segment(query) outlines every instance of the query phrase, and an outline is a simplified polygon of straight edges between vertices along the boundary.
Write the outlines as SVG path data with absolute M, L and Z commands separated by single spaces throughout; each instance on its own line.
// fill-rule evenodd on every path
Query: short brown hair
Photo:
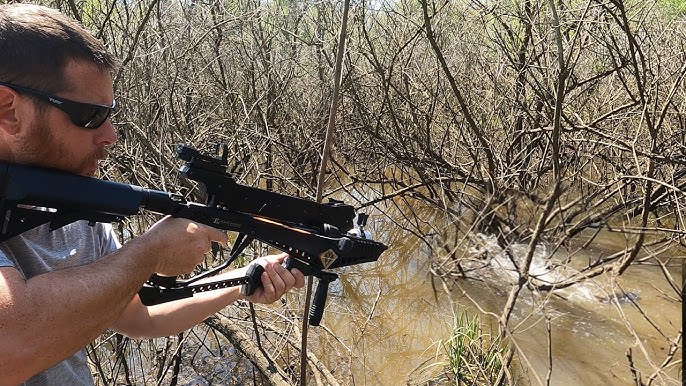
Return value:
M 34 88 L 45 92 L 54 93 L 66 90 L 70 87 L 64 73 L 67 64 L 73 61 L 84 61 L 92 63 L 104 71 L 113 71 L 116 65 L 116 61 L 103 44 L 75 21 L 53 9 L 41 6 L 28 4 L 0 4 L 0 52 L 2 56 L 0 63 L 0 81 Z

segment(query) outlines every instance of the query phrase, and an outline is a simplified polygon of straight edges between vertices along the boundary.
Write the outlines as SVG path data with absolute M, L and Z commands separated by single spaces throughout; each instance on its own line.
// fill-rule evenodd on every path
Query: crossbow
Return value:
M 243 295 L 249 295 L 262 285 L 260 278 L 263 267 L 255 263 L 251 264 L 243 277 L 213 281 L 209 278 L 229 266 L 255 239 L 289 254 L 283 265 L 288 269 L 297 268 L 307 276 L 316 276 L 319 280 L 310 315 L 310 324 L 318 326 L 323 314 L 329 283 L 339 278 L 331 269 L 375 261 L 387 247 L 382 243 L 372 240 L 364 228 L 368 218 L 363 212 L 356 215 L 354 207 L 335 200 L 325 203 L 320 203 L 240 184 L 227 172 L 228 158 L 226 146 L 218 157 L 204 155 L 192 148 L 182 145 L 177 148 L 177 156 L 186 163 L 179 169 L 182 175 L 198 183 L 207 196 L 206 204 L 189 202 L 182 195 L 132 185 L 76 175 L 52 169 L 0 162 L 0 243 L 47 222 L 51 231 L 78 220 L 87 220 L 92 224 L 96 222 L 117 222 L 145 211 L 185 218 L 220 229 L 238 233 L 227 259 L 218 266 L 184 280 L 174 277 L 152 276 L 138 292 L 142 303 L 149 306 L 192 296 L 196 293 L 241 285 Z

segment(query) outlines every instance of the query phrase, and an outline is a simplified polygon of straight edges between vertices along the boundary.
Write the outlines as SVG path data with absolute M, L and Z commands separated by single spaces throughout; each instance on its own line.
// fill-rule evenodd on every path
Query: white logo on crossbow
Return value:
M 330 249 L 321 253 L 319 256 L 323 266 L 327 269 L 338 259 L 338 257 L 333 250 Z

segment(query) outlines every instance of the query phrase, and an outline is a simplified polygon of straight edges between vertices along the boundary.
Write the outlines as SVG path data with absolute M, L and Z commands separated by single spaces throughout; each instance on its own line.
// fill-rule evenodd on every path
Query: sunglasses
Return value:
M 0 86 L 5 86 L 18 92 L 36 97 L 45 102 L 61 110 L 67 114 L 73 124 L 80 127 L 90 129 L 95 129 L 101 126 L 109 117 L 116 107 L 116 101 L 113 101 L 111 106 L 96 104 L 83 103 L 51 95 L 29 88 L 4 82 L 0 82 Z

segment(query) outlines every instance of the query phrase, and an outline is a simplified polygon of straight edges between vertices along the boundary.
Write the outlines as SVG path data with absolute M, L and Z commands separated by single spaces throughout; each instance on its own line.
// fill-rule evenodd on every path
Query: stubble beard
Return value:
M 41 123 L 39 118 L 35 123 L 29 134 L 21 147 L 22 154 L 21 157 L 29 160 L 30 164 L 46 167 L 55 168 L 72 173 L 90 177 L 94 177 L 97 172 L 98 161 L 106 159 L 109 153 L 108 146 L 103 146 L 98 148 L 90 154 L 84 156 L 80 156 L 74 153 L 71 149 L 70 144 L 60 141 L 54 133 L 58 130 L 53 130 L 48 126 Z

